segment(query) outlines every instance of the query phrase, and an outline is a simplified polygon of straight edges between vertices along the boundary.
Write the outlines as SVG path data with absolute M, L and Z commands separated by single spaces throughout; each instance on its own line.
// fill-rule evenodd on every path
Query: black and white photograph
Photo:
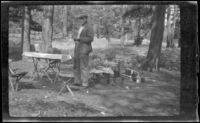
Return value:
M 40 4 L 24 4 L 10 5 L 8 10 L 8 96 L 9 116 L 22 118 L 31 117 L 37 118 L 44 117 L 95 117 L 99 117 L 148 116 L 178 116 L 181 112 L 181 71 L 182 67 L 181 62 L 183 41 L 181 35 L 181 12 L 179 4 L 127 4 L 99 4 L 94 4 Z

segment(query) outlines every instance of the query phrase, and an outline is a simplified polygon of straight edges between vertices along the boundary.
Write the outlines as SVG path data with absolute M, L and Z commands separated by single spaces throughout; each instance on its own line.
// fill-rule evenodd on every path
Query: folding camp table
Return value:
M 65 61 L 72 59 L 72 57 L 70 55 L 56 54 L 41 53 L 35 52 L 24 52 L 23 55 L 27 57 L 31 57 L 33 61 L 34 67 L 34 69 L 33 74 L 37 74 L 38 79 L 39 77 L 39 72 L 43 72 L 53 84 L 54 80 L 50 78 L 48 71 L 51 70 L 56 74 L 57 77 L 57 75 L 60 71 L 60 64 L 62 60 L 66 60 Z M 47 65 L 45 65 L 43 69 L 39 69 L 38 66 L 39 60 L 40 62 L 42 58 L 43 59 L 46 61 Z

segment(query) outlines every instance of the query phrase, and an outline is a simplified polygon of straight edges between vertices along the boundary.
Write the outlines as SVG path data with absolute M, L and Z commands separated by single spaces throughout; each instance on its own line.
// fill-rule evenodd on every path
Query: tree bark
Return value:
M 139 16 L 138 20 L 136 21 L 138 21 L 137 34 L 135 44 L 137 46 L 141 45 L 141 43 L 142 43 L 140 34 L 141 28 L 141 16 Z
M 173 36 L 175 36 L 175 32 L 176 20 L 176 14 L 175 5 L 173 5 L 174 12 L 173 15 L 173 21 L 172 19 L 173 24 L 171 24 L 171 30 L 172 36 L 171 34 L 172 38 L 171 43 L 171 48 L 174 48 L 175 46 L 175 42 L 174 41 L 175 37 Z
M 124 47 L 125 39 L 125 29 L 124 31 L 125 24 L 125 20 L 122 16 L 121 19 L 121 46 Z M 122 10 L 123 12 L 121 13 L 125 13 L 126 9 L 126 6 L 124 5 L 122 5 Z
M 125 37 L 124 24 L 125 23 L 123 17 L 121 20 L 121 46 L 124 47 Z
M 110 29 L 110 24 L 105 24 L 106 36 L 107 41 L 108 43 L 107 47 L 109 48 L 110 46 L 110 38 L 111 34 Z
M 65 5 L 64 8 L 63 12 L 64 11 L 63 17 L 64 15 L 63 20 L 63 34 L 64 38 L 66 36 L 68 36 L 69 30 L 68 30 L 70 22 L 70 20 L 69 22 L 70 16 L 71 6 L 69 5 Z
M 107 43 L 107 48 L 109 48 L 110 44 L 111 28 L 111 24 L 110 21 L 107 17 L 102 20 L 103 22 L 102 21 L 104 29 L 104 34 L 108 44 Z
M 169 48 L 170 46 L 169 37 L 170 39 L 169 33 L 170 33 L 169 29 L 170 31 L 170 7 L 168 7 L 167 10 L 167 30 L 166 43 L 167 44 L 166 47 Z
M 178 6 L 174 5 L 174 13 L 173 17 L 174 15 L 173 24 L 173 39 L 178 39 L 178 42 L 179 40 L 176 35 L 175 33 L 176 33 L 177 24 L 176 26 L 177 22 L 177 10 L 178 12 L 177 7 Z M 179 42 L 177 43 L 179 44 Z M 179 45 L 177 46 L 179 47 Z
M 140 33 L 141 23 L 141 16 L 139 16 L 138 21 L 138 31 L 137 36 L 140 37 Z
M 44 6 L 43 9 L 44 7 L 43 14 L 43 18 L 42 33 L 42 52 L 47 52 L 49 48 L 52 48 L 52 44 L 53 30 L 53 18 L 54 6 Z
M 142 69 L 146 70 L 150 69 L 150 71 L 151 71 L 156 67 L 159 60 L 159 55 L 160 57 L 162 43 L 163 37 L 164 27 L 165 11 L 165 6 L 159 5 L 154 8 L 153 19 L 152 32 L 151 30 L 150 44 L 146 60 L 144 62 L 142 65 Z
M 23 35 L 22 33 L 23 37 L 23 40 L 22 38 L 23 42 L 23 52 L 27 52 L 30 51 L 30 15 L 31 17 L 30 13 L 31 15 L 30 10 L 27 6 L 25 6 L 24 15 L 24 26 Z M 25 58 L 23 55 L 23 60 Z
M 63 17 L 64 15 L 63 20 L 63 37 L 67 36 L 67 23 L 68 17 L 67 12 L 68 14 L 67 9 L 67 5 L 64 5 L 64 9 L 63 12 L 64 10 Z
M 165 47 L 169 48 L 173 48 L 174 47 L 173 36 L 173 28 L 171 23 L 172 19 L 172 13 L 171 15 L 172 12 L 170 6 L 169 6 L 167 10 L 167 41 L 166 39 L 167 46 Z
M 25 7 L 23 7 L 22 13 L 21 26 L 22 24 L 21 35 L 21 59 L 23 58 L 23 54 L 22 56 L 23 52 L 23 48 L 24 38 L 24 26 L 25 12 Z
M 97 38 L 100 38 L 100 23 L 98 23 L 97 26 L 97 31 L 96 29 L 97 33 L 96 31 L 97 35 Z

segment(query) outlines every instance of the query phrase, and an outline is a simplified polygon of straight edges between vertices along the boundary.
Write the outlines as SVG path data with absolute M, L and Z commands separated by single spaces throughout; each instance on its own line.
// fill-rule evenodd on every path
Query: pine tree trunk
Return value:
M 27 6 L 25 6 L 24 15 L 24 23 L 23 38 L 23 52 L 27 52 L 30 51 L 30 15 L 31 17 L 30 13 L 31 15 L 30 10 Z M 23 60 L 25 58 L 23 55 Z
M 125 19 L 124 21 L 123 17 L 121 17 L 121 46 L 124 47 L 125 37 L 125 29 L 124 31 L 125 23 Z M 123 11 L 122 9 L 123 13 L 126 11 L 126 6 L 124 5 L 122 5 L 122 6 Z
M 111 47 L 110 46 L 110 41 L 111 31 L 111 27 L 109 22 L 108 21 L 110 20 L 108 20 L 104 22 L 105 34 L 105 35 L 107 42 L 107 48 Z
M 53 18 L 54 6 L 44 6 L 43 14 L 43 18 L 42 33 L 42 52 L 47 52 L 49 48 L 52 48 L 52 44 L 53 30 Z
M 170 6 L 169 7 L 167 13 L 168 14 L 167 18 L 168 16 L 167 23 L 167 48 L 173 48 L 174 47 L 173 36 L 173 28 L 171 23 L 172 19 L 172 13 L 171 15 L 172 12 Z
M 66 5 L 65 4 L 64 8 L 63 12 L 64 11 L 63 17 L 64 15 L 63 20 L 63 37 L 67 36 L 68 34 L 67 35 L 68 30 L 67 32 L 68 22 L 68 6 Z
M 124 20 L 121 20 L 121 46 L 124 47 L 125 38 L 124 25 Z
M 141 25 L 141 17 L 139 16 L 138 22 L 139 20 L 138 31 L 138 35 L 136 36 L 140 37 Z
M 174 38 L 175 40 L 174 35 L 175 37 L 175 28 L 176 20 L 176 16 L 175 5 L 173 5 L 174 12 L 173 15 L 173 21 L 172 19 L 173 24 L 171 24 L 171 29 L 172 37 L 171 44 L 171 48 L 174 48 L 175 46 Z
M 165 47 L 169 48 L 170 46 L 170 41 L 172 37 L 171 36 L 171 24 L 170 20 L 171 22 L 170 18 L 170 14 L 171 10 L 170 9 L 170 5 L 167 9 L 167 35 L 166 40 L 167 46 Z
M 142 45 L 140 44 L 142 43 L 140 34 L 141 28 L 141 16 L 139 16 L 138 21 L 137 35 L 136 38 L 136 46 Z
M 25 11 L 25 7 L 23 7 L 22 13 L 21 26 L 22 26 L 21 33 L 21 59 L 23 58 L 23 54 L 22 56 L 23 52 L 23 48 L 24 38 L 24 25 Z
M 174 15 L 173 24 L 173 39 L 175 40 L 176 39 L 175 35 L 176 31 L 174 30 L 176 30 L 176 26 L 177 16 L 177 8 L 175 4 L 174 6 L 174 12 L 173 17 Z
M 67 36 L 68 36 L 70 31 L 72 31 L 72 24 L 71 26 L 72 22 L 72 17 L 71 13 L 72 9 L 71 5 L 68 5 L 67 8 Z M 69 29 L 69 27 L 70 27 L 70 28 Z
M 147 57 L 145 61 L 142 66 L 143 69 L 146 70 L 150 69 L 150 71 L 152 71 L 154 67 L 155 68 L 157 62 L 158 64 L 160 53 L 161 53 L 161 49 L 163 37 L 164 27 L 165 11 L 165 6 L 159 5 L 154 8 L 153 19 L 153 23 L 151 32 L 150 43 L 148 52 Z
M 97 38 L 100 38 L 100 27 L 99 29 L 100 24 L 98 22 L 96 29 L 97 33 L 96 31 L 97 34 Z

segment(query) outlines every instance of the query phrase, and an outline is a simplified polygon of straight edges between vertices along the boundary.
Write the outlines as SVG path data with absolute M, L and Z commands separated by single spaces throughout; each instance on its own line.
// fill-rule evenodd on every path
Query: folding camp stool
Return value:
M 9 82 L 11 86 L 12 90 L 13 91 L 17 91 L 18 89 L 19 81 L 29 72 L 17 72 L 19 73 L 14 72 L 9 66 Z M 15 83 L 16 81 L 15 85 L 14 82 L 12 80 L 12 78 L 15 78 Z
M 57 79 L 63 81 L 63 85 L 59 92 L 59 95 L 62 93 L 65 88 L 67 88 L 69 92 L 70 92 L 73 97 L 74 95 L 72 91 L 69 86 L 71 83 L 72 85 L 72 80 L 74 77 L 74 75 L 70 73 L 59 73 L 57 77 Z M 67 81 L 62 79 L 63 78 L 67 78 L 68 80 Z
M 65 88 L 67 88 L 69 92 L 70 92 L 73 97 L 74 95 L 69 86 L 69 84 L 73 83 L 72 82 L 73 77 L 74 79 L 74 74 L 72 73 L 66 72 L 68 71 L 62 71 L 61 73 L 60 66 L 62 64 L 68 64 L 68 61 L 69 63 L 71 59 L 67 59 L 69 58 L 65 55 L 63 55 L 63 56 L 59 63 L 54 65 L 57 65 L 58 71 L 56 74 L 56 76 L 54 80 L 53 81 L 54 84 L 56 80 L 60 80 L 63 81 L 63 85 L 61 89 L 60 90 L 59 95 L 62 93 Z M 61 78 L 66 78 L 69 80 L 66 81 Z

